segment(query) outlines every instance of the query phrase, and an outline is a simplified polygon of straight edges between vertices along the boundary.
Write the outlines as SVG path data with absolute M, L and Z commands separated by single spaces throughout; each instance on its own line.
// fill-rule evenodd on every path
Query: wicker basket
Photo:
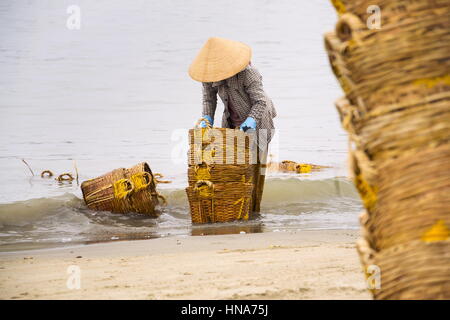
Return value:
M 366 21 L 373 13 L 368 11 L 369 6 L 376 4 L 381 10 L 381 27 L 386 26 L 413 18 L 418 15 L 426 15 L 431 11 L 442 8 L 448 7 L 449 4 L 447 0 L 399 0 L 395 1 L 389 0 L 377 0 L 376 2 L 369 0 L 331 0 L 337 11 L 341 15 L 350 12 L 363 21 Z
M 426 99 L 430 95 L 446 92 L 450 89 L 450 76 L 448 72 L 450 65 L 450 53 L 446 44 L 450 42 L 450 2 L 439 4 L 439 8 L 419 12 L 420 16 L 408 15 L 408 19 L 398 21 L 378 30 L 368 30 L 363 21 L 357 16 L 351 13 L 346 13 L 341 16 L 335 32 L 326 34 L 325 44 L 333 70 L 349 100 L 352 104 L 357 105 L 362 112 L 384 105 L 404 104 Z
M 379 2 L 385 20 L 381 30 L 367 30 L 361 21 L 369 1 L 351 1 L 334 1 L 341 14 L 335 32 L 325 35 L 325 47 L 328 52 L 332 68 L 346 95 L 336 103 L 342 124 L 349 134 L 350 146 L 350 171 L 366 209 L 360 217 L 363 238 L 358 241 L 357 247 L 365 271 L 371 266 L 377 266 L 381 273 L 381 286 L 372 290 L 375 299 L 450 299 L 450 143 L 450 1 L 399 0 L 383 0 Z
M 364 269 L 374 264 L 381 269 L 381 288 L 372 290 L 375 299 L 450 299 L 450 217 L 448 209 L 450 205 L 450 148 L 449 144 L 450 120 L 446 113 L 432 112 L 441 110 L 431 100 L 427 107 L 409 121 L 409 115 L 413 107 L 405 108 L 388 116 L 377 118 L 358 118 L 353 111 L 357 108 L 341 101 L 338 105 L 344 124 L 350 135 L 350 139 L 355 148 L 350 151 L 351 172 L 366 209 L 361 218 L 363 239 L 358 242 L 358 249 Z M 374 130 L 370 124 L 374 121 L 379 122 L 382 118 L 387 129 Z M 426 121 L 428 126 L 419 123 Z
M 252 195 L 254 187 L 254 177 L 259 167 L 256 163 L 252 164 L 254 158 L 251 150 L 252 142 L 252 137 L 239 130 L 223 128 L 209 128 L 205 129 L 193 129 L 189 131 L 190 148 L 189 153 L 188 180 L 189 185 L 186 189 L 190 206 L 192 222 L 200 224 L 205 223 L 224 222 L 236 220 L 248 220 L 252 205 Z
M 230 165 L 253 164 L 257 164 L 257 157 L 255 145 L 255 136 L 243 132 L 237 129 L 217 128 L 199 128 L 189 130 L 189 141 L 190 145 L 189 154 L 189 165 L 198 165 L 202 163 L 213 164 L 226 164 Z
M 192 222 L 200 224 L 206 223 L 225 222 L 239 220 L 248 220 L 252 199 L 253 184 L 249 183 L 222 183 L 216 184 L 204 181 L 198 181 L 194 187 L 187 187 L 186 190 L 189 202 Z
M 156 181 L 147 163 L 141 163 L 128 169 L 122 168 L 114 170 L 94 179 L 85 181 L 81 184 L 81 188 L 86 205 L 92 210 L 105 211 L 109 211 L 117 213 L 126 213 L 133 212 L 155 216 L 159 213 L 155 210 L 155 206 L 159 203 L 159 199 L 164 199 L 156 192 Z
M 216 184 L 218 183 L 239 182 L 251 182 L 255 172 L 257 165 L 245 164 L 240 165 L 226 164 L 211 164 L 203 163 L 199 165 L 192 165 L 188 167 L 188 182 L 190 186 L 194 186 L 198 180 L 205 180 L 210 181 Z
M 284 172 L 293 172 L 301 174 L 302 173 L 310 173 L 315 171 L 319 171 L 326 168 L 331 168 L 328 166 L 324 166 L 307 163 L 298 163 L 293 161 L 287 160 L 282 161 L 282 162 L 277 164 L 273 163 L 269 163 L 267 167 L 276 167 L 272 170 Z
M 381 271 L 381 289 L 372 291 L 376 299 L 450 299 L 450 217 L 448 209 L 450 205 L 450 126 L 449 101 L 440 94 L 440 98 L 430 97 L 428 102 L 423 102 L 406 106 L 400 109 L 390 106 L 384 115 L 369 117 L 370 113 L 362 117 L 357 108 L 344 99 L 338 100 L 337 105 L 344 128 L 348 131 L 351 143 L 354 147 L 350 152 L 350 167 L 353 178 L 366 210 L 361 217 L 363 239 L 358 242 L 358 250 L 365 269 L 372 265 L 378 266 Z

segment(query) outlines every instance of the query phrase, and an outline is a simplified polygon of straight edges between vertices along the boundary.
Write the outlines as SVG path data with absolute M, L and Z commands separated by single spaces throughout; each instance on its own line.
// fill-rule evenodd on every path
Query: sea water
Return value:
M 333 29 L 337 18 L 331 4 L 325 1 L 196 0 L 192 1 L 96 1 L 18 0 L 0 1 L 0 251 L 118 240 L 143 239 L 165 236 L 182 236 L 250 232 L 299 231 L 309 229 L 340 229 L 357 228 L 358 215 L 362 207 L 351 181 L 346 177 L 347 137 L 340 125 L 334 102 L 342 93 L 330 69 L 323 43 L 323 34 Z M 275 119 L 277 134 L 271 146 L 274 161 L 288 160 L 330 166 L 324 171 L 301 175 L 273 173 L 267 176 L 261 217 L 253 221 L 207 226 L 191 226 L 185 188 L 187 184 L 187 132 L 202 114 L 201 85 L 188 77 L 187 69 L 203 43 L 212 35 L 246 42 L 253 50 L 252 64 L 262 73 L 265 89 L 274 102 L 279 116 Z M 88 210 L 84 205 L 78 184 L 40 178 L 39 173 L 48 168 L 55 173 L 74 172 L 74 160 L 78 169 L 80 182 L 119 167 L 129 167 L 146 160 L 154 172 L 161 172 L 173 183 L 157 187 L 170 201 L 157 219 L 132 214 L 122 215 Z M 73 4 L 79 14 L 79 29 L 68 27 L 68 21 L 74 13 Z M 218 124 L 224 107 L 219 102 L 215 119 Z M 34 177 L 20 159 L 25 159 L 35 173 Z

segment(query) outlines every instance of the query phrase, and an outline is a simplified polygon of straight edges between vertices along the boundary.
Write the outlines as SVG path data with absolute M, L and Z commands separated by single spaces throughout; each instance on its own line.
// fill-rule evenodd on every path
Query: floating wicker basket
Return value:
M 248 134 L 238 130 L 222 128 L 207 128 L 205 129 L 193 129 L 189 131 L 190 142 L 188 176 L 189 185 L 186 190 L 190 206 L 192 222 L 197 224 L 205 223 L 224 222 L 236 220 L 248 220 L 252 206 L 252 195 L 254 187 L 254 176 L 259 164 L 252 163 L 252 153 L 251 149 L 252 141 Z
M 326 168 L 330 168 L 328 166 L 324 166 L 307 163 L 298 163 L 293 161 L 287 160 L 285 160 L 278 164 L 278 171 L 285 172 L 293 172 L 301 174 L 302 173 L 310 173 L 315 171 L 319 171 Z M 268 164 L 269 167 L 273 164 Z
M 401 0 L 397 1 L 383 0 L 376 3 L 382 8 L 382 28 L 378 30 L 368 30 L 364 22 L 369 1 L 335 1 L 334 3 L 341 15 L 335 31 L 325 35 L 325 45 L 332 68 L 347 96 L 335 102 L 342 124 L 349 134 L 350 156 L 350 171 L 365 208 L 360 218 L 363 238 L 358 241 L 357 248 L 367 276 L 371 266 L 376 266 L 382 274 L 379 288 L 371 288 L 375 299 L 450 299 L 450 69 L 450 1 Z
M 159 203 L 159 199 L 164 199 L 156 192 L 156 181 L 148 164 L 144 162 L 136 165 L 128 169 L 122 168 L 114 170 L 94 179 L 84 181 L 81 186 L 84 199 L 88 207 L 93 210 L 104 211 L 109 211 L 119 213 L 126 213 L 133 212 L 155 216 L 159 213 L 155 210 L 155 206 Z

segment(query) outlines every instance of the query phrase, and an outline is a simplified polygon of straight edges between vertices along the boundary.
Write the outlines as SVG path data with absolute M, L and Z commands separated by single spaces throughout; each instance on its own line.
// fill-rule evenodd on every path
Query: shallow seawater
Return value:
M 347 138 L 340 125 L 333 101 L 342 94 L 331 72 L 323 45 L 323 33 L 333 29 L 337 17 L 329 2 L 309 1 L 299 6 L 296 0 L 281 0 L 276 2 L 216 0 L 213 6 L 208 0 L 166 1 L 79 1 L 82 17 L 80 30 L 69 30 L 66 26 L 68 1 L 19 1 L 0 2 L 0 189 L 0 251 L 49 247 L 64 245 L 162 237 L 291 230 L 357 228 L 361 203 L 350 181 L 345 178 Z M 275 124 L 278 130 L 271 146 L 274 161 L 289 160 L 331 166 L 323 171 L 304 175 L 272 174 L 267 178 L 261 215 L 252 221 L 193 227 L 189 219 L 188 205 L 184 189 L 187 185 L 187 132 L 201 115 L 201 86 L 187 76 L 188 66 L 203 43 L 211 35 L 244 41 L 253 48 L 252 62 L 261 72 L 266 90 L 274 102 L 278 112 Z M 161 172 L 173 183 L 159 186 L 159 190 L 168 197 L 169 204 L 157 219 L 136 215 L 122 215 L 88 210 L 84 204 L 78 184 L 39 178 L 40 171 L 49 169 L 58 174 L 74 171 L 75 160 L 82 181 L 120 167 L 129 167 L 146 160 L 154 172 Z M 218 124 L 223 107 L 219 103 L 215 119 Z M 33 177 L 21 159 L 25 159 L 35 173 Z
M 173 236 L 190 236 L 287 231 L 292 230 L 351 229 L 356 227 L 355 217 L 361 209 L 360 201 L 350 181 L 343 177 L 315 180 L 289 176 L 268 177 L 266 184 L 261 214 L 248 221 L 201 225 L 191 225 L 188 204 L 184 189 L 160 189 L 161 193 L 168 199 L 168 206 L 158 207 L 161 214 L 157 219 L 137 214 L 118 214 L 94 211 L 87 208 L 82 199 L 72 193 L 67 193 L 49 198 L 40 198 L 4 204 L 0 204 L 0 251 L 41 248 L 66 245 L 81 244 L 122 240 L 134 240 Z

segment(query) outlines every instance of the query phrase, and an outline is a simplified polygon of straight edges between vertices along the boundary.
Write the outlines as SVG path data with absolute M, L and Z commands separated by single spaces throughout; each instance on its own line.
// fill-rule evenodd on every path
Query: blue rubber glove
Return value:
M 254 118 L 250 117 L 249 117 L 241 124 L 240 129 L 241 130 L 245 132 L 250 129 L 256 130 L 256 120 Z
M 213 120 L 210 116 L 206 115 L 202 117 L 206 119 L 209 121 L 209 122 L 212 128 L 213 124 Z M 203 120 L 202 120 L 199 125 L 200 128 L 207 128 L 207 123 Z

